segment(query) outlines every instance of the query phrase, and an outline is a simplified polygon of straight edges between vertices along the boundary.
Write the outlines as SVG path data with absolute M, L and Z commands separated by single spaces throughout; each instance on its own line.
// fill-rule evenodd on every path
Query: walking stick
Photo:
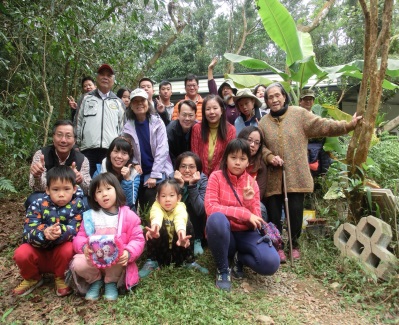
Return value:
M 292 241 L 291 230 L 289 212 L 288 201 L 287 190 L 286 179 L 285 168 L 283 164 L 283 181 L 284 191 L 284 195 L 286 218 L 288 226 L 289 247 L 290 252 L 290 256 L 291 268 L 293 265 L 293 259 L 292 252 L 293 248 L 292 245 Z

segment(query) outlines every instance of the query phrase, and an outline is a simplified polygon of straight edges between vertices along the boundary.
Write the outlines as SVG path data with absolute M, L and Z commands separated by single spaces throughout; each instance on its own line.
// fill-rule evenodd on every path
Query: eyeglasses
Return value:
M 255 146 L 260 146 L 260 141 L 257 140 L 247 139 L 247 141 L 251 146 L 252 142 Z
M 179 169 L 185 170 L 188 169 L 192 171 L 197 169 L 196 165 L 186 165 L 182 164 L 184 165 L 180 165 Z
M 195 88 L 199 86 L 196 84 L 186 84 L 186 87 L 189 88 Z
M 66 138 L 64 139 L 70 140 L 74 138 L 74 135 L 70 134 L 56 133 L 54 135 L 56 138 L 61 140 L 62 138 Z
M 192 119 L 196 116 L 193 114 L 186 114 L 184 113 L 180 115 L 184 118 L 186 118 Z

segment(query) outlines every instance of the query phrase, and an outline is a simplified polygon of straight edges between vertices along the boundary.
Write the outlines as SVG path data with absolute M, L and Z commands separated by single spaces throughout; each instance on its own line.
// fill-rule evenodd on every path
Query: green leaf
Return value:
M 263 85 L 267 86 L 272 83 L 276 82 L 280 82 L 288 93 L 289 92 L 291 91 L 291 87 L 289 83 L 287 82 L 282 81 L 278 80 L 272 80 L 262 76 L 254 75 L 247 75 L 229 74 L 225 74 L 225 79 L 231 79 L 237 87 L 238 88 L 250 88 L 254 87 L 259 84 L 263 84 Z
M 324 144 L 323 148 L 326 152 L 330 152 L 332 151 L 337 152 L 340 156 L 342 153 L 342 155 L 346 153 L 346 150 L 344 146 L 342 145 L 337 137 L 327 137 Z
M 290 67 L 291 75 L 292 80 L 297 82 L 301 85 L 298 87 L 301 89 L 308 83 L 309 79 L 316 75 L 318 79 L 323 79 L 327 77 L 327 72 L 324 71 L 316 65 L 314 56 L 310 56 L 300 61 L 296 62 Z
M 272 40 L 282 49 L 286 52 L 286 65 L 290 66 L 297 61 L 303 59 L 303 55 L 298 36 L 296 25 L 292 17 L 285 7 L 278 0 L 258 0 L 257 3 L 258 11 L 265 29 Z
M 322 106 L 326 109 L 327 109 L 329 115 L 336 120 L 344 120 L 348 122 L 349 122 L 352 120 L 352 116 L 349 114 L 345 113 L 342 111 L 336 106 L 328 104 L 323 104 Z

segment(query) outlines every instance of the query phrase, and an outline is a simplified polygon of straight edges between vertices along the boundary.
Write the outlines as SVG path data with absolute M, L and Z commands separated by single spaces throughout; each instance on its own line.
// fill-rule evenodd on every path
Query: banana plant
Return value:
M 282 84 L 285 89 L 291 96 L 294 103 L 298 104 L 299 93 L 307 84 L 311 78 L 316 80 L 314 86 L 326 79 L 333 81 L 342 76 L 350 76 L 358 79 L 362 79 L 362 74 L 363 60 L 357 60 L 344 65 L 325 68 L 319 67 L 316 62 L 313 46 L 310 34 L 298 31 L 294 20 L 286 8 L 277 0 L 257 0 L 258 12 L 266 31 L 270 37 L 286 54 L 286 71 L 282 71 L 268 64 L 267 62 L 257 59 L 225 52 L 224 57 L 234 63 L 238 63 L 247 68 L 268 70 L 278 74 L 283 81 Z M 228 74 L 224 77 L 231 79 L 236 83 L 237 87 L 252 87 L 261 83 L 265 84 L 266 86 L 274 81 L 259 76 L 249 75 L 240 75 Z M 387 75 L 394 77 L 399 76 L 399 60 L 395 60 L 389 59 L 388 64 Z M 384 79 L 383 87 L 390 90 L 399 88 L 399 86 Z

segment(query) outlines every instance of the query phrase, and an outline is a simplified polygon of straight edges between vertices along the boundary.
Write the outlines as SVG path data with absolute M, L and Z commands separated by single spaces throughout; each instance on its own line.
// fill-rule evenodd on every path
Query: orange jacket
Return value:
M 202 107 L 203 99 L 198 93 L 197 97 L 197 101 L 195 102 L 197 107 L 196 118 L 197 121 L 200 122 L 202 121 Z M 176 120 L 178 117 L 178 107 L 179 103 L 183 100 L 181 100 L 174 106 L 174 110 L 172 116 L 172 120 Z M 190 98 L 186 95 L 184 100 L 190 100 Z

